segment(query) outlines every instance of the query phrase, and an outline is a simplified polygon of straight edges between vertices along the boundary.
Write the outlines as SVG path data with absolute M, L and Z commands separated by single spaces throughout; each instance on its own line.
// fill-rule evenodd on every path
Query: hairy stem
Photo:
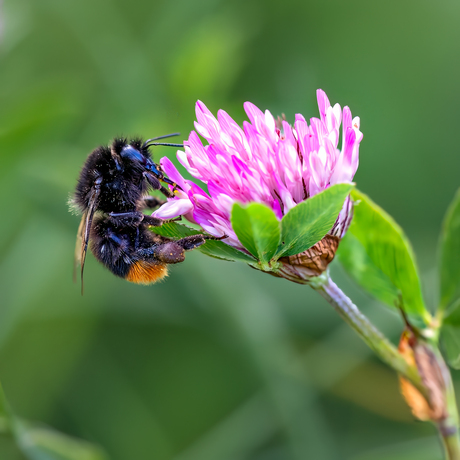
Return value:
M 318 278 L 318 282 L 311 283 L 311 286 L 323 296 L 335 309 L 346 323 L 350 325 L 374 352 L 388 365 L 408 380 L 426 397 L 428 392 L 422 382 L 416 366 L 408 364 L 392 343 L 370 322 L 368 318 L 361 313 L 357 307 L 340 289 L 325 272 Z

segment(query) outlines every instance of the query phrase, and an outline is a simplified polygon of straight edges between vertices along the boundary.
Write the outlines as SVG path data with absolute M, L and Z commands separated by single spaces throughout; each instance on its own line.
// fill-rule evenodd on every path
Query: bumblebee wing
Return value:
M 89 204 L 87 209 L 83 215 L 78 229 L 75 256 L 75 265 L 80 264 L 81 268 L 81 291 L 83 295 L 83 277 L 85 261 L 93 218 L 96 210 L 96 204 L 99 194 L 99 190 L 94 190 L 89 201 Z
M 82 257 L 81 259 L 82 253 L 82 244 L 84 236 L 84 231 L 86 219 L 86 211 L 82 217 L 79 225 L 77 233 L 75 249 L 74 258 L 74 266 L 73 279 L 76 283 L 76 275 L 77 267 L 81 265 Z

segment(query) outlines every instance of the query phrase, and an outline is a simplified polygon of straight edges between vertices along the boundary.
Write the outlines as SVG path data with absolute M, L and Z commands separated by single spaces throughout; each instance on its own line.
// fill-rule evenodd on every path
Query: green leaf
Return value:
M 366 288 L 368 292 L 386 304 L 394 306 L 398 300 L 398 289 L 394 286 L 389 277 L 378 268 L 371 260 L 358 238 L 348 231 L 340 244 L 337 253 L 337 257 L 344 267 L 350 272 L 357 283 Z
M 200 231 L 188 226 L 174 222 L 168 222 L 159 227 L 149 227 L 156 234 L 170 238 L 179 239 L 200 233 Z
M 274 255 L 280 243 L 280 224 L 273 211 L 268 206 L 258 203 L 251 203 L 243 207 L 236 202 L 233 207 L 231 219 L 232 227 L 238 237 L 239 240 L 250 253 L 263 263 L 268 263 Z
M 220 241 L 212 240 L 207 240 L 206 243 L 198 248 L 199 251 L 206 255 L 216 258 L 229 261 L 239 261 L 247 263 L 254 263 L 257 261 L 250 256 Z M 170 238 L 179 239 L 189 236 L 201 233 L 200 231 L 191 227 L 175 222 L 164 223 L 161 227 L 151 227 L 151 230 L 156 234 Z
M 351 194 L 352 198 L 356 201 L 352 223 L 346 235 L 340 243 L 337 255 L 345 268 L 349 273 L 362 287 L 384 303 L 393 307 L 399 304 L 399 295 L 405 312 L 420 316 L 427 324 L 431 317 L 424 305 L 419 278 L 414 255 L 410 244 L 402 230 L 390 216 L 378 206 L 367 196 L 355 189 Z
M 15 433 L 19 447 L 29 459 L 36 460 L 108 460 L 108 458 L 102 449 L 90 443 L 70 437 L 61 433 L 46 427 L 37 426 L 21 421 L 16 421 L 15 426 L 16 426 Z
M 353 188 L 353 184 L 337 184 L 300 203 L 289 211 L 283 218 L 281 224 L 282 229 L 281 238 L 281 244 L 276 255 L 277 258 L 284 256 L 295 255 L 307 250 L 323 238 L 331 229 L 335 222 L 347 196 Z
M 449 207 L 444 220 L 441 233 L 439 252 L 440 296 L 440 303 L 439 308 L 443 310 L 451 307 L 455 304 L 460 307 L 458 301 L 460 298 L 460 189 L 453 200 Z
M 247 263 L 255 263 L 257 262 L 253 257 L 226 244 L 221 241 L 212 240 L 208 240 L 204 245 L 198 248 L 202 253 L 211 257 L 217 258 L 222 260 L 233 261 L 237 261 Z
M 441 340 L 447 360 L 450 366 L 456 369 L 460 369 L 460 327 L 458 326 L 447 324 L 443 324 L 441 331 Z
M 458 300 L 448 308 L 446 315 L 443 319 L 443 322 L 441 330 L 441 339 L 447 360 L 451 366 L 456 369 L 460 369 L 460 299 L 456 299 Z

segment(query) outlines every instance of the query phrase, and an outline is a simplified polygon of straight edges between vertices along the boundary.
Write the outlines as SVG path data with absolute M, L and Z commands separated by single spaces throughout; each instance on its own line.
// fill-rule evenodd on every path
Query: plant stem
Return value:
M 458 433 L 458 431 L 455 427 L 454 429 L 446 427 L 444 421 L 437 424 L 437 425 L 445 451 L 446 458 L 450 460 L 460 460 L 460 443 Z
M 403 357 L 398 350 L 359 310 L 331 279 L 326 271 L 309 284 L 318 292 L 334 307 L 339 314 L 358 334 L 377 355 L 387 364 L 410 382 L 430 401 L 430 396 L 427 388 L 422 381 L 419 371 L 415 365 L 410 365 Z M 432 351 L 443 377 L 445 388 L 445 415 L 443 419 L 436 422 L 445 450 L 446 460 L 460 460 L 460 442 L 458 430 L 458 413 L 453 386 L 450 373 L 440 353 L 437 348 Z
M 450 371 L 440 353 L 438 352 L 436 361 L 437 361 L 442 375 L 445 387 L 445 417 L 436 423 L 441 439 L 445 449 L 446 458 L 450 460 L 460 460 L 459 420 L 456 400 L 454 388 Z
M 340 289 L 331 279 L 326 271 L 320 278 L 319 276 L 315 282 L 309 284 L 324 297 L 335 309 L 346 323 L 350 325 L 366 343 L 380 358 L 384 362 L 408 380 L 426 397 L 428 392 L 422 382 L 416 366 L 408 364 L 392 343 L 370 322 L 368 318 L 361 313 L 357 307 Z

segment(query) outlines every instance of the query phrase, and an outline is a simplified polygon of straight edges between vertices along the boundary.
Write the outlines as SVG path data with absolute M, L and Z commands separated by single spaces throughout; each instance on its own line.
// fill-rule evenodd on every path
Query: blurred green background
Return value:
M 242 265 L 217 261 L 196 252 L 188 254 L 186 262 L 172 268 L 167 282 L 143 288 L 116 278 L 88 256 L 85 297 L 72 281 L 73 252 L 78 218 L 68 212 L 67 201 L 86 156 L 94 148 L 121 134 L 151 137 L 179 130 L 185 139 L 193 126 L 195 101 L 200 98 L 214 112 L 223 107 L 240 123 L 245 119 L 242 104 L 247 100 L 293 122 L 295 112 L 317 117 L 315 89 L 324 88 L 332 102 L 350 106 L 354 116 L 360 115 L 363 134 L 356 184 L 395 217 L 412 239 L 420 264 L 427 302 L 433 307 L 436 301 L 436 240 L 445 209 L 460 184 L 458 144 L 460 61 L 460 3 L 452 0 L 433 2 L 412 0 L 376 2 L 362 1 L 162 0 L 4 0 L 1 13 L 0 90 L 0 377 L 13 410 L 19 415 L 103 446 L 110 459 L 199 460 L 380 460 L 441 459 L 441 450 L 433 426 L 415 422 L 399 394 L 396 376 L 380 363 L 317 294 L 305 287 L 263 275 Z M 391 338 L 396 341 L 403 325 L 397 315 L 360 293 L 334 263 L 335 280 Z M 13 460 L 24 458 L 8 437 L 0 437 L 0 459 Z M 154 157 L 174 156 L 173 150 L 158 146 Z

